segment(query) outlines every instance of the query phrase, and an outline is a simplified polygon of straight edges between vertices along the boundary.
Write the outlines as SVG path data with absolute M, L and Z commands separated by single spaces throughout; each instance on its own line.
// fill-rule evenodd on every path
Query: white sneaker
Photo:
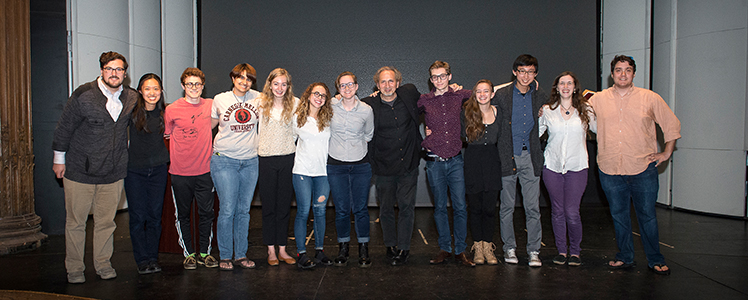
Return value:
M 539 257 L 539 252 L 530 252 L 529 255 L 529 260 L 528 265 L 532 267 L 540 267 L 542 266 L 542 262 Z
M 505 252 L 504 257 L 506 263 L 515 264 L 519 263 L 518 262 L 518 259 L 516 255 L 516 249 L 512 248 L 510 249 L 509 249 Z

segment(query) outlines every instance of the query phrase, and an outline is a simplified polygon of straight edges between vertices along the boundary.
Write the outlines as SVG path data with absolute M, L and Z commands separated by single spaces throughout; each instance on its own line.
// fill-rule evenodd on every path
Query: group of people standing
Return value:
M 347 266 L 349 257 L 353 214 L 360 267 L 370 267 L 368 194 L 374 176 L 386 255 L 393 266 L 408 264 L 413 229 L 418 167 L 423 151 L 427 177 L 434 199 L 434 213 L 440 250 L 430 262 L 438 265 L 454 255 L 455 261 L 468 266 L 499 263 L 495 255 L 496 201 L 500 199 L 499 219 L 505 263 L 518 264 L 513 224 L 516 189 L 520 185 L 526 215 L 528 266 L 541 267 L 539 192 L 541 174 L 549 193 L 552 207 L 552 222 L 558 254 L 552 261 L 557 264 L 580 265 L 582 229 L 579 208 L 587 180 L 588 163 L 586 140 L 588 131 L 597 132 L 601 183 L 609 200 L 620 251 L 608 265 L 614 269 L 634 266 L 629 206 L 633 199 L 650 268 L 659 274 L 670 274 L 659 249 L 654 205 L 657 197 L 657 165 L 670 158 L 681 124 L 657 93 L 632 86 L 636 63 L 628 56 L 618 56 L 610 63 L 614 86 L 586 100 L 582 96 L 576 75 L 566 71 L 555 78 L 549 99 L 536 82 L 538 60 L 530 55 L 520 55 L 513 64 L 514 82 L 499 86 L 484 78 L 469 91 L 451 82 L 450 64 L 438 60 L 429 67 L 430 92 L 422 95 L 413 84 L 402 84 L 402 75 L 395 67 L 381 67 L 373 77 L 378 91 L 362 100 L 357 96 L 358 82 L 355 74 L 343 71 L 335 80 L 336 98 L 324 82 L 311 83 L 298 99 L 294 95 L 291 75 L 282 67 L 271 71 L 261 92 L 250 89 L 257 80 L 255 68 L 243 62 L 229 72 L 233 88 L 210 99 L 202 98 L 205 76 L 198 68 L 186 68 L 180 79 L 185 96 L 166 107 L 161 79 L 152 72 L 141 77 L 136 91 L 122 85 L 128 65 L 124 56 L 112 51 L 100 56 L 101 76 L 73 91 L 58 124 L 53 142 L 55 175 L 64 180 L 66 203 L 66 265 L 69 283 L 85 283 L 83 259 L 87 213 L 94 207 L 94 266 L 102 280 L 117 277 L 110 263 L 115 211 L 123 186 L 127 194 L 133 250 L 139 274 L 159 272 L 158 255 L 163 200 L 169 172 L 177 219 L 176 224 L 186 269 L 196 269 L 198 265 L 225 270 L 256 267 L 247 257 L 250 209 L 256 186 L 262 202 L 262 236 L 268 252 L 268 265 L 293 264 L 305 269 L 321 265 Z M 334 200 L 338 255 L 332 259 L 324 253 L 325 213 L 330 196 Z M 297 252 L 296 259 L 286 251 L 290 209 L 294 194 L 297 206 L 294 232 Z M 220 259 L 211 256 L 214 188 L 218 196 L 217 237 Z M 315 254 L 306 253 L 307 221 L 312 210 Z M 190 210 L 194 202 L 197 206 L 199 241 L 192 241 Z M 663 152 L 657 152 L 655 122 L 663 128 L 666 146 Z M 469 203 L 473 258 L 466 256 Z M 453 232 L 450 228 L 447 205 L 451 199 L 453 214 Z M 549 141 L 544 151 L 541 147 L 540 138 L 547 133 Z M 423 113 L 425 136 L 419 128 Z M 168 152 L 162 138 L 170 139 Z

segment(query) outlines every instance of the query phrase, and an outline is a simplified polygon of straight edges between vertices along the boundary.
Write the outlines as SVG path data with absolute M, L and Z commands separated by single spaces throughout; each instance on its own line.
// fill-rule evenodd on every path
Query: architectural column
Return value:
M 29 20 L 30 12 L 28 0 L 3 0 L 3 8 L 0 12 L 0 254 L 8 254 L 22 250 L 36 248 L 46 236 L 41 231 L 41 218 L 35 214 L 34 203 L 34 168 L 33 141 L 31 126 L 30 75 L 30 37 Z

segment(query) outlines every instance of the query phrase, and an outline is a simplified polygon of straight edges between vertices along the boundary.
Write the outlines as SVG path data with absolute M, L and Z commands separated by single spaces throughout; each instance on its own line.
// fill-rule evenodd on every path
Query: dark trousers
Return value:
M 471 194 L 467 194 L 468 206 L 470 213 L 470 223 L 473 240 L 478 241 L 493 242 L 493 238 L 496 226 L 497 203 L 499 192 L 499 190 L 492 190 Z
M 212 237 L 212 226 L 214 218 L 214 202 L 213 183 L 209 172 L 204 174 L 195 176 L 185 176 L 173 175 L 171 176 L 175 207 L 177 214 L 177 221 L 176 225 L 178 232 L 180 245 L 184 250 L 185 257 L 196 252 L 193 243 L 190 222 L 190 210 L 193 199 L 196 201 L 199 218 L 198 228 L 199 232 L 199 247 L 200 253 L 210 254 Z
M 168 172 L 167 163 L 158 166 L 141 169 L 128 169 L 127 176 L 124 181 L 124 185 L 127 197 L 129 218 L 129 228 L 135 261 L 139 265 L 157 260 L 161 229 L 161 219 Z
M 413 231 L 414 219 L 414 212 L 416 197 L 416 191 L 418 176 L 418 169 L 416 168 L 402 175 L 388 176 L 376 175 L 376 196 L 380 206 L 380 212 L 379 216 L 382 229 L 384 242 L 385 246 L 390 247 L 396 246 L 402 250 L 409 250 L 411 240 Z M 395 217 L 395 204 L 399 209 L 397 220 Z
M 260 199 L 262 203 L 262 224 L 263 242 L 267 245 L 272 245 L 287 246 L 288 230 L 290 214 L 290 207 L 294 196 L 292 180 L 292 171 L 295 154 L 287 154 L 289 155 L 275 156 L 259 157 L 259 179 L 258 183 Z

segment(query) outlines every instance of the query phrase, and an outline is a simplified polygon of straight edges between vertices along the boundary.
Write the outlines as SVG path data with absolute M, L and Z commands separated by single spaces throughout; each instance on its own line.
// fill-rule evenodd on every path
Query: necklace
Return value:
M 571 106 L 568 108 L 565 107 L 559 103 L 559 107 L 560 106 L 565 110 L 565 114 L 568 115 L 570 114 L 570 110 L 569 109 L 573 106 Z

